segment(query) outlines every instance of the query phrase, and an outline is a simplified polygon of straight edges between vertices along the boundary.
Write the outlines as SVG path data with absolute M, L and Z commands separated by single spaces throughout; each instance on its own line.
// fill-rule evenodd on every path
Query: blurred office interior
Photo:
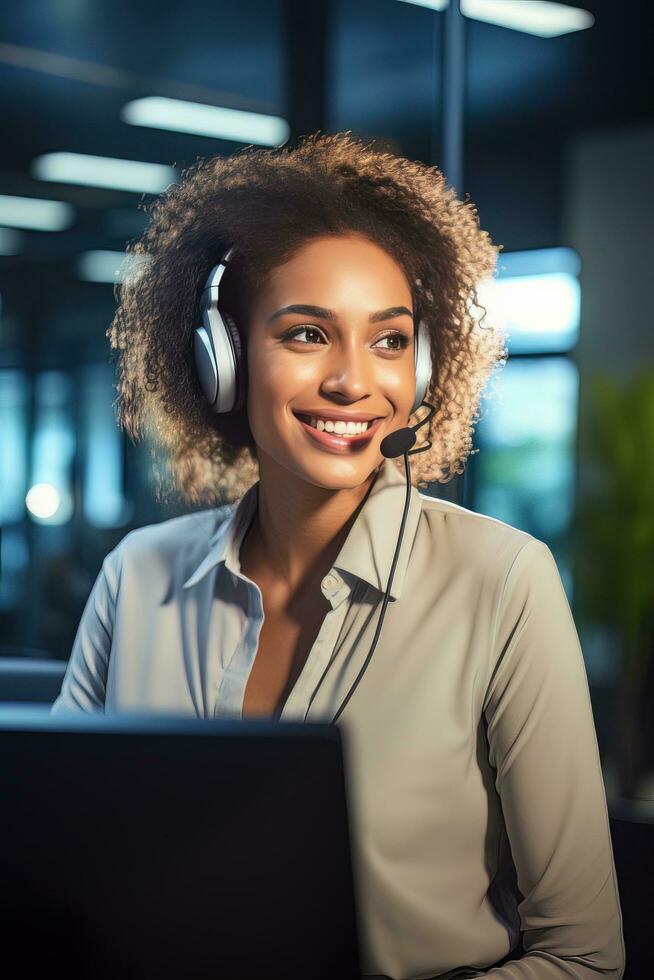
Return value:
M 481 225 L 503 249 L 496 278 L 484 294 L 491 312 L 509 326 L 509 361 L 488 387 L 466 474 L 429 491 L 524 529 L 549 544 L 557 561 L 582 642 L 607 790 L 616 819 L 650 820 L 654 803 L 654 734 L 651 711 L 654 667 L 654 474 L 654 356 L 647 289 L 654 250 L 654 100 L 649 74 L 652 8 L 646 2 L 496 3 L 491 0 L 247 0 L 158 5 L 151 0 L 25 0 L 0 8 L 0 82 L 3 141 L 0 157 L 0 520 L 1 524 L 0 655 L 66 663 L 82 609 L 104 557 L 130 529 L 183 512 L 183 506 L 157 501 L 148 445 L 132 446 L 114 424 L 113 368 L 105 334 L 115 306 L 114 289 L 126 245 L 145 227 L 143 207 L 200 156 L 228 155 L 244 144 L 282 145 L 314 130 L 351 131 L 410 158 L 439 165 L 460 195 L 476 203 Z

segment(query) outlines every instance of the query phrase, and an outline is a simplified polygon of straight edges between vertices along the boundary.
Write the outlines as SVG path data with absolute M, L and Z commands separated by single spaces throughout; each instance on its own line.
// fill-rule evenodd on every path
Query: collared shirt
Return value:
M 481 976 L 522 942 L 524 955 L 491 970 L 498 980 L 621 980 L 625 965 L 623 929 L 601 765 L 584 662 L 574 621 L 553 555 L 545 543 L 498 520 L 420 493 L 412 486 L 408 515 L 382 630 L 368 668 L 336 723 L 347 728 L 344 744 L 363 973 L 404 980 L 437 976 Z M 258 483 L 235 503 L 132 531 L 105 560 L 82 617 L 60 695 L 51 711 L 162 711 L 207 718 L 240 718 L 246 684 L 256 655 L 264 614 L 260 588 L 239 570 L 240 545 L 257 509 Z M 373 640 L 395 550 L 406 494 L 404 474 L 386 459 L 320 589 L 331 607 L 279 717 L 283 720 L 331 722 L 358 675 Z

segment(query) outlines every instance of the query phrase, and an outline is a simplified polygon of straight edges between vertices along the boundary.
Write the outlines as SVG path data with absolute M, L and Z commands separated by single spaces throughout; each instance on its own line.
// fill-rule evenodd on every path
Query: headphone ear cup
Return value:
M 414 362 L 416 381 L 415 401 L 410 414 L 413 414 L 422 403 L 425 397 L 432 373 L 431 340 L 427 325 L 421 319 L 415 331 L 414 348 Z
M 236 410 L 240 409 L 244 406 L 247 387 L 247 364 L 244 347 L 238 327 L 233 317 L 225 311 L 221 311 L 221 317 L 229 333 L 234 352 L 236 393 L 234 405 L 232 410 Z

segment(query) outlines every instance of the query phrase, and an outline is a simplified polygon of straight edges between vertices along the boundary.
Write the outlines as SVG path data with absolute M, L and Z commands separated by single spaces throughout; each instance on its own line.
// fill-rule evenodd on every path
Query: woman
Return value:
M 372 149 L 346 134 L 313 135 L 294 150 L 252 150 L 200 163 L 155 204 L 148 229 L 132 251 L 143 258 L 125 283 L 109 338 L 118 354 L 120 419 L 134 438 L 147 430 L 166 452 L 171 478 L 189 501 L 224 504 L 133 532 L 108 556 L 87 604 L 55 711 L 170 710 L 205 717 L 277 716 L 284 720 L 331 721 L 353 685 L 371 645 L 395 549 L 406 490 L 402 461 L 382 457 L 380 440 L 410 422 L 416 393 L 414 346 L 419 321 L 429 333 L 432 371 L 425 401 L 438 407 L 427 428 L 431 449 L 415 457 L 408 515 L 379 643 L 342 716 L 348 727 L 348 777 L 364 973 L 395 978 L 486 976 L 531 980 L 622 978 L 624 967 L 622 924 L 598 749 L 582 653 L 556 565 L 548 546 L 515 527 L 420 493 L 416 486 L 452 478 L 468 457 L 480 394 L 493 368 L 505 362 L 504 337 L 479 321 L 476 288 L 495 268 L 498 250 L 479 226 L 473 206 L 459 202 L 437 169 Z M 216 413 L 206 396 L 212 384 L 196 365 L 202 290 L 208 275 L 230 247 L 235 246 L 220 286 L 220 308 L 232 316 L 243 350 L 242 407 Z M 358 436 L 338 433 L 340 420 L 371 422 Z

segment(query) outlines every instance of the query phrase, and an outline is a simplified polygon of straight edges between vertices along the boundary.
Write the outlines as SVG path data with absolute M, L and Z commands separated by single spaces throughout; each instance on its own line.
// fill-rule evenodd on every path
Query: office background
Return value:
M 648 74 L 653 15 L 650 3 L 598 1 L 559 4 L 484 0 L 240 0 L 163 5 L 149 0 L 26 0 L 0 9 L 0 524 L 0 657 L 66 661 L 84 603 L 105 554 L 132 528 L 182 512 L 183 507 L 157 502 L 148 444 L 135 447 L 115 425 L 113 375 L 106 336 L 125 247 L 145 226 L 143 207 L 201 155 L 229 154 L 244 144 L 281 145 L 309 132 L 350 130 L 405 156 L 439 165 L 461 197 L 471 197 L 483 226 L 503 248 L 496 280 L 483 293 L 493 314 L 509 326 L 509 361 L 488 387 L 466 475 L 429 491 L 510 523 L 547 542 L 556 558 L 582 641 L 606 784 L 614 812 L 641 824 L 654 818 L 654 467 L 654 351 L 648 290 L 654 253 L 654 97 Z

